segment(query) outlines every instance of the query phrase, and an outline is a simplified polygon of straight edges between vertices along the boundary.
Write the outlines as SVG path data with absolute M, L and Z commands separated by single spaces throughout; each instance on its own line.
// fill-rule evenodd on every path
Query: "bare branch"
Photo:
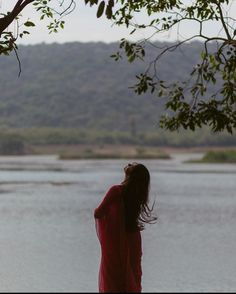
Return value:
M 70 3 L 66 6 L 68 7 L 64 8 L 61 12 L 58 11 L 54 8 L 50 7 L 51 10 L 58 15 L 62 17 L 63 16 L 65 16 L 71 13 L 76 7 L 76 2 L 74 0 L 70 0 Z M 61 8 L 63 5 L 65 0 L 63 0 L 59 5 Z
M 224 18 L 220 2 L 217 2 L 217 6 L 219 10 L 221 22 L 225 32 L 227 36 L 228 40 L 231 40 L 232 39 L 229 32 L 225 22 L 224 19 Z

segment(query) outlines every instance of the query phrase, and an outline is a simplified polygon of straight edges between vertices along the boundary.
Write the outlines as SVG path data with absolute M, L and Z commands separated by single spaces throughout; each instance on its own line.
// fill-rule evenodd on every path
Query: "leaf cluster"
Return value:
M 105 12 L 106 17 L 109 19 L 111 19 L 113 14 L 114 0 L 110 0 L 106 1 L 102 0 L 103 1 L 93 0 L 85 0 L 85 4 L 90 4 L 90 6 L 97 5 L 98 5 L 97 14 L 97 18 L 100 18 Z M 107 5 L 106 3 L 107 1 Z
M 155 32 L 150 38 L 135 42 L 122 39 L 120 45 L 121 50 L 112 56 L 116 61 L 121 59 L 122 54 L 122 50 L 127 57 L 127 61 L 132 62 L 137 59 L 144 60 L 145 55 L 146 45 L 151 43 L 152 36 L 156 36 L 164 31 L 168 31 L 184 22 L 190 23 L 195 22 L 199 27 L 198 33 L 194 33 L 190 38 L 177 41 L 175 45 L 170 45 L 157 50 L 157 55 L 155 59 L 151 61 L 147 68 L 141 73 L 136 75 L 137 83 L 132 87 L 137 94 L 144 94 L 148 91 L 164 99 L 167 112 L 160 121 L 162 127 L 173 131 L 181 128 L 194 130 L 207 124 L 215 132 L 226 131 L 232 134 L 236 127 L 236 42 L 235 38 L 236 34 L 236 19 L 228 15 L 227 10 L 230 6 L 232 1 L 226 0 L 214 0 L 206 1 L 202 0 L 186 3 L 183 1 L 173 0 L 151 1 L 143 0 L 117 0 L 117 8 L 113 13 L 112 19 L 118 25 L 124 25 L 128 28 L 133 28 L 130 35 L 141 29 L 153 28 Z M 181 47 L 184 43 L 194 39 L 202 39 L 203 43 L 202 53 L 199 52 L 199 61 L 193 68 L 188 77 L 185 81 L 178 80 L 173 83 L 162 80 L 158 71 L 158 65 L 163 56 L 172 52 Z M 213 21 L 220 22 L 222 35 L 209 36 L 205 33 L 207 25 Z M 145 12 L 150 20 L 149 24 L 134 22 L 135 14 Z M 89 2 L 98 5 L 98 17 L 102 16 L 104 9 L 104 1 L 88 1 Z M 209 47 L 213 43 L 215 47 L 212 53 L 209 51 Z M 214 93 L 208 91 L 213 87 Z

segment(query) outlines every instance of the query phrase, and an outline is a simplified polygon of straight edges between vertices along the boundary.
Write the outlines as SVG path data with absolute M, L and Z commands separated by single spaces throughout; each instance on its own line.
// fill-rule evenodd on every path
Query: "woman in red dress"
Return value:
M 144 223 L 151 223 L 157 219 L 151 215 L 152 210 L 148 206 L 148 202 L 150 179 L 149 171 L 143 164 L 133 163 L 128 165 L 124 168 L 125 174 L 125 179 L 121 184 L 113 186 L 109 189 L 99 207 L 95 209 L 94 214 L 96 225 L 96 229 L 101 248 L 101 260 L 99 272 L 99 292 L 141 292 L 142 288 L 141 285 L 142 269 L 141 265 L 142 251 L 141 232 L 144 228 Z

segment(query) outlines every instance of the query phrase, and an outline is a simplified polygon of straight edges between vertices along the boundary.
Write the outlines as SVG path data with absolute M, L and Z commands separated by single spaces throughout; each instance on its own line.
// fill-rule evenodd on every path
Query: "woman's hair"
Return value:
M 124 187 L 123 193 L 124 197 L 125 219 L 126 230 L 131 231 L 144 230 L 144 223 L 154 223 L 157 218 L 152 215 L 154 204 L 149 209 L 148 203 L 149 197 L 150 179 L 150 175 L 148 169 L 142 164 L 134 164 L 126 173 L 126 178 L 124 182 L 123 181 Z

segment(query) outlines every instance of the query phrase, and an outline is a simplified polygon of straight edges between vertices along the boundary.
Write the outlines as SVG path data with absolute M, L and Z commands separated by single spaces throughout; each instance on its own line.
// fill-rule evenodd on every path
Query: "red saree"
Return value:
M 94 210 L 94 215 L 96 223 L 96 229 L 101 248 L 101 260 L 99 272 L 99 292 L 141 292 L 141 278 L 142 274 L 141 265 L 142 250 L 141 241 L 141 235 L 139 230 L 133 233 L 127 232 L 126 233 L 124 219 L 124 210 L 122 196 L 122 185 L 117 185 L 110 188 L 98 208 Z

